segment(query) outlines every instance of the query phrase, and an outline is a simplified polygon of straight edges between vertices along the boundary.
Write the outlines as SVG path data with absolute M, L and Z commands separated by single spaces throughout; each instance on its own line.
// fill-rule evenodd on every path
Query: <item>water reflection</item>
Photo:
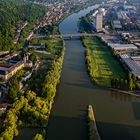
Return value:
M 132 105 L 134 113 L 135 118 L 136 120 L 140 120 L 140 102 L 133 102 Z
M 139 136 L 140 132 L 140 126 L 123 125 L 119 124 L 107 123 L 99 122 L 98 121 L 97 126 L 99 130 L 100 135 L 102 140 L 140 140 Z M 107 129 L 104 129 L 105 128 Z
M 110 93 L 112 98 L 118 101 L 124 102 L 128 102 L 132 101 L 132 95 L 126 94 L 127 93 L 122 93 L 111 90 Z

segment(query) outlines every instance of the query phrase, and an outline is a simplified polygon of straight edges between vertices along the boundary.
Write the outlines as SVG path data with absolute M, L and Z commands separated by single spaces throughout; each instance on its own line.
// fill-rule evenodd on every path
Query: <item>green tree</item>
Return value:
M 52 52 L 53 48 L 51 45 L 52 44 L 45 43 L 45 47 L 48 52 Z
M 133 74 L 129 73 L 129 90 L 133 90 L 133 80 L 132 75 Z
M 42 135 L 43 134 L 36 134 L 36 136 L 32 139 L 35 140 L 44 140 L 44 139 Z
M 37 57 L 34 52 L 30 55 L 30 59 L 33 63 L 34 65 L 36 63 L 37 59 Z
M 25 94 L 28 94 L 26 96 L 29 102 L 30 101 L 37 99 L 36 98 L 36 93 L 32 91 L 29 91 Z
M 111 87 L 114 88 L 114 79 L 111 79 Z
M 124 89 L 125 85 L 124 84 L 124 80 L 120 78 L 119 81 L 121 90 L 122 89 Z
M 17 79 L 18 78 L 12 78 L 10 81 L 9 95 L 9 98 L 13 101 L 15 101 L 17 99 L 19 90 L 19 83 Z

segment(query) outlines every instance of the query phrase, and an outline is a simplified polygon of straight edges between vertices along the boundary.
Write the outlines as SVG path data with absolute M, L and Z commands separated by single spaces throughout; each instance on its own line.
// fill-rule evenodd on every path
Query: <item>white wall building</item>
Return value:
M 103 30 L 103 15 L 99 13 L 96 15 L 96 31 L 99 32 Z
M 132 44 L 126 44 L 112 43 L 108 43 L 108 46 L 118 54 L 127 54 L 129 52 L 137 51 L 138 50 L 137 46 L 136 46 Z

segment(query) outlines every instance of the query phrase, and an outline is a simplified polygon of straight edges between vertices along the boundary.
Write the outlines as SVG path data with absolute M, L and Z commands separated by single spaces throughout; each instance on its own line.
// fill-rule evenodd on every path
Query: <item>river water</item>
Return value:
M 87 132 L 86 113 L 87 105 L 92 104 L 96 119 L 97 123 L 98 130 L 102 140 L 140 140 L 140 99 L 129 95 L 112 92 L 106 89 L 100 88 L 92 84 L 90 80 L 86 70 L 85 59 L 84 52 L 85 54 L 85 49 L 82 45 L 81 40 L 73 40 L 69 41 L 65 41 L 66 52 L 63 66 L 61 78 L 61 82 L 59 86 L 55 102 L 53 106 L 49 122 L 47 129 L 47 140 L 87 140 Z M 63 33 L 77 33 L 78 29 L 77 24 L 80 17 L 83 16 L 97 6 L 92 6 L 68 17 L 60 24 L 60 31 Z

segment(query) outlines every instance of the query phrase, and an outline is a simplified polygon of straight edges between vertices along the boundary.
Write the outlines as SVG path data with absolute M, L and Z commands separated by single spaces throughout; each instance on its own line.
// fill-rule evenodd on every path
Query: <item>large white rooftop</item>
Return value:
M 132 58 L 127 55 L 122 55 L 120 56 L 125 63 L 135 76 L 140 77 L 140 67 Z
M 108 43 L 109 46 L 113 49 L 118 50 L 122 50 L 126 49 L 127 50 L 131 49 L 136 50 L 138 49 L 137 46 L 136 46 L 133 44 L 124 44 L 112 43 Z
M 121 29 L 122 27 L 122 25 L 120 21 L 119 20 L 115 20 L 113 21 L 114 27 L 114 28 Z

